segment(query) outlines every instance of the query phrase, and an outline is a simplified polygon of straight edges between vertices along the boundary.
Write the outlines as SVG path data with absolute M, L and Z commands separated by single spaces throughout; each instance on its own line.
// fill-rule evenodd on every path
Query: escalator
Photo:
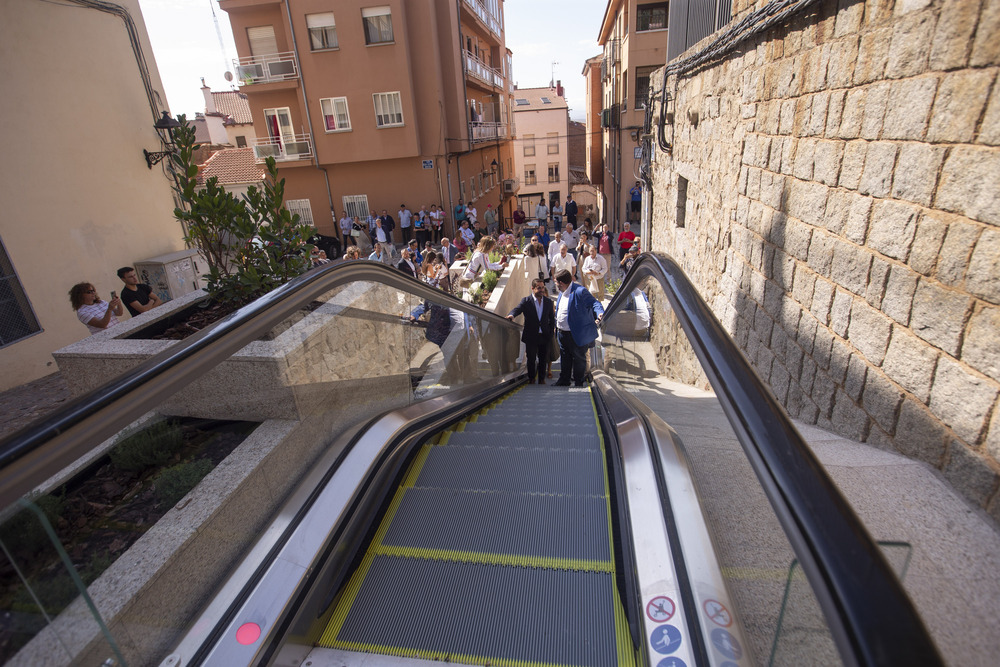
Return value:
M 140 418 L 191 410 L 185 387 L 217 386 L 238 352 L 310 303 L 320 304 L 289 337 L 304 345 L 303 357 L 288 363 L 258 409 L 269 432 L 287 434 L 291 446 L 272 455 L 268 467 L 246 472 L 243 488 L 264 479 L 271 489 L 227 514 L 243 523 L 188 530 L 235 545 L 210 580 L 185 574 L 210 559 L 198 556 L 156 576 L 180 586 L 148 612 L 103 619 L 105 605 L 84 595 L 104 636 L 49 664 L 83 663 L 105 653 L 116 664 L 420 665 L 420 661 L 486 665 L 719 665 L 783 664 L 768 647 L 789 641 L 787 606 L 773 617 L 740 604 L 739 577 L 755 577 L 748 591 L 782 592 L 771 570 L 734 568 L 717 552 L 718 528 L 706 514 L 682 439 L 628 389 L 666 371 L 712 385 L 778 527 L 788 538 L 776 563 L 806 573 L 816 610 L 801 614 L 793 647 L 817 664 L 941 664 L 932 643 L 894 575 L 767 391 L 686 280 L 665 257 L 643 256 L 607 310 L 588 389 L 526 386 L 518 362 L 518 329 L 508 322 L 371 262 L 341 263 L 313 271 L 190 340 L 147 361 L 48 420 L 0 444 L 0 488 L 5 506 L 28 502 L 59 461 L 78 459 Z M 691 342 L 690 358 L 700 360 L 702 377 L 675 357 L 677 344 L 664 345 L 655 326 L 670 317 Z M 443 336 L 410 323 L 408 315 L 419 311 L 452 323 Z M 376 369 L 361 355 L 377 340 Z

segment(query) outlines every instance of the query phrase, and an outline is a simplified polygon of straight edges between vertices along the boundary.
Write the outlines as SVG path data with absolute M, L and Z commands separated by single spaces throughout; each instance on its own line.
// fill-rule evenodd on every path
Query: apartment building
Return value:
M 513 141 L 515 171 L 522 179 L 517 198 L 519 204 L 529 217 L 533 216 L 536 206 L 543 198 L 550 209 L 555 202 L 565 203 L 569 191 L 568 136 L 568 107 L 561 84 L 557 83 L 555 87 L 533 88 L 517 88 L 514 92 L 514 118 L 518 128 L 518 137 Z
M 630 191 L 639 179 L 641 137 L 651 73 L 666 63 L 668 2 L 640 2 L 636 0 L 608 0 L 597 41 L 604 49 L 598 65 L 590 60 L 585 70 L 597 75 L 600 81 L 602 101 L 599 123 L 602 129 L 603 176 L 591 179 L 596 183 L 603 183 L 604 203 L 604 221 L 617 231 L 629 217 Z M 587 125 L 594 128 L 598 123 L 591 117 Z M 591 158 L 590 164 L 595 165 L 601 161 Z M 588 104 L 588 114 L 593 113 Z
M 229 13 L 238 53 L 237 78 L 252 110 L 255 135 L 250 142 L 258 161 L 273 156 L 286 183 L 286 202 L 325 235 L 337 234 L 336 220 L 344 213 L 361 216 L 384 209 L 394 213 L 402 202 L 415 211 L 422 205 L 439 204 L 449 212 L 446 231 L 453 233 L 451 211 L 458 201 L 473 202 L 481 212 L 489 204 L 509 216 L 516 189 L 510 143 L 513 132 L 511 105 L 511 53 L 506 49 L 502 0 L 461 0 L 457 2 L 352 0 L 221 0 L 220 7 Z

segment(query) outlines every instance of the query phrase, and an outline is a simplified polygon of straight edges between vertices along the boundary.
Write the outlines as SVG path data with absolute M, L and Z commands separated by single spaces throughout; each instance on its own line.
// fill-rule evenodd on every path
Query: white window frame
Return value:
M 357 217 L 363 221 L 366 220 L 370 213 L 367 195 L 363 194 L 360 195 L 346 195 L 342 196 L 343 210 L 346 212 L 347 216 L 352 218 Z
M 553 132 L 551 133 L 547 133 L 547 154 L 551 155 L 554 154 L 559 154 L 559 136 L 557 132 Z
M 548 183 L 559 183 L 561 179 L 559 177 L 559 162 L 555 163 L 548 163 Z
M 333 12 L 320 12 L 322 13 L 307 14 L 305 15 L 310 41 L 310 46 L 312 51 L 334 50 L 339 48 L 339 43 L 336 28 L 335 16 Z M 329 42 L 332 35 L 332 44 Z M 317 46 L 317 41 L 321 44 Z
M 315 225 L 311 209 L 310 199 L 297 199 L 295 200 L 285 200 L 285 208 L 293 215 L 298 214 L 300 217 L 300 224 L 309 224 L 315 229 Z
M 394 43 L 391 8 L 387 5 L 365 8 L 361 8 L 366 45 L 370 46 Z M 388 17 L 387 22 L 381 17 Z
M 525 185 L 533 185 L 537 184 L 537 179 L 536 166 L 533 164 L 529 165 L 525 165 L 525 171 L 524 175 L 525 179 Z
M 375 113 L 376 127 L 381 128 L 399 127 L 404 125 L 401 100 L 401 96 L 399 91 L 373 93 L 373 102 Z M 398 116 L 398 120 L 391 120 L 391 122 L 383 122 L 379 119 L 384 118 L 388 120 L 394 115 Z M 389 108 L 395 104 L 395 109 Z
M 346 97 L 320 98 L 321 113 L 323 117 L 324 126 L 326 133 L 346 132 L 352 130 L 347 99 Z M 337 106 L 341 102 L 343 106 L 343 114 L 346 118 L 346 123 L 341 123 L 341 119 L 338 114 Z M 334 123 L 334 128 L 331 129 L 327 118 L 332 118 Z

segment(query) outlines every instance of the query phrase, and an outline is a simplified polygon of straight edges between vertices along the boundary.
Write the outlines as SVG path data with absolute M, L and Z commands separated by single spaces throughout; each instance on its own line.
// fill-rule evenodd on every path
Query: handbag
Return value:
M 558 361 L 560 357 L 560 351 L 556 334 L 555 329 L 552 334 L 549 346 L 548 358 L 550 363 L 553 362 Z

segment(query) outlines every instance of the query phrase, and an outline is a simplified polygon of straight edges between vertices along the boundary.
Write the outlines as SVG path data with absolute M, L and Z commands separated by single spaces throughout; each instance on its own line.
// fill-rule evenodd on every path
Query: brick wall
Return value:
M 936 466 L 957 489 L 1000 521 L 1000 408 L 1000 81 L 1000 0 L 827 1 L 750 41 L 711 65 L 668 80 L 671 153 L 654 151 L 653 248 L 678 260 L 792 416 L 877 446 L 889 447 Z M 686 180 L 687 197 L 677 202 L 680 179 Z

